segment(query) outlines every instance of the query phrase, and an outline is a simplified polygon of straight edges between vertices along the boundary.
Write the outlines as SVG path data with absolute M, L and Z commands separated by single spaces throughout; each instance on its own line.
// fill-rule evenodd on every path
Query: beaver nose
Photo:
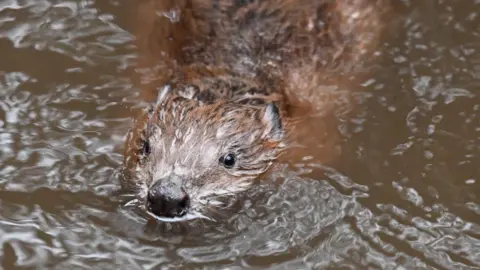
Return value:
M 190 199 L 188 195 L 184 192 L 182 188 L 176 185 L 171 184 L 167 183 L 161 183 L 165 181 L 157 181 L 149 190 L 147 198 L 147 207 L 149 211 L 158 216 L 171 218 L 176 217 L 180 217 L 186 214 L 188 208 L 190 204 Z

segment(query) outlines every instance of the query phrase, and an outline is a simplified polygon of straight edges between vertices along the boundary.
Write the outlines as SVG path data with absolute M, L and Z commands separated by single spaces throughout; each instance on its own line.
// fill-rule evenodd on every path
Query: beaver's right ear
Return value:
M 161 104 L 166 100 L 172 95 L 172 90 L 171 85 L 168 84 L 164 86 L 159 90 L 159 93 L 157 97 L 157 99 L 155 103 L 155 107 Z
M 273 103 L 269 103 L 266 107 L 263 118 L 263 120 L 267 125 L 267 133 L 270 137 L 271 138 L 275 140 L 279 140 L 282 138 L 283 134 L 283 127 L 281 118 L 279 110 L 277 106 Z

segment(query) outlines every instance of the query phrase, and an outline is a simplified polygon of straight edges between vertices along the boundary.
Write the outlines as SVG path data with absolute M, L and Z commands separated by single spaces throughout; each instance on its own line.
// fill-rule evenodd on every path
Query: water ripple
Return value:
M 480 147 L 479 96 L 480 60 L 478 56 L 480 28 L 479 4 L 477 0 L 427 1 L 404 0 L 395 4 L 397 30 L 388 31 L 377 51 L 380 62 L 368 67 L 369 76 L 351 79 L 353 91 L 335 88 L 337 108 L 332 117 L 341 138 L 335 145 L 339 157 L 329 164 L 317 162 L 312 156 L 306 156 L 290 165 L 284 164 L 241 200 L 240 204 L 216 222 L 200 221 L 183 224 L 156 223 L 131 208 L 123 207 L 117 193 L 124 138 L 136 109 L 144 105 L 130 76 L 136 56 L 132 35 L 122 23 L 128 20 L 134 5 L 126 1 L 0 0 L 0 47 L 3 51 L 0 72 L 0 263 L 3 268 L 88 269 L 245 269 L 480 269 L 479 177 Z M 325 114 L 310 121 L 325 121 Z M 321 152 L 325 148 L 319 147 L 311 150 Z

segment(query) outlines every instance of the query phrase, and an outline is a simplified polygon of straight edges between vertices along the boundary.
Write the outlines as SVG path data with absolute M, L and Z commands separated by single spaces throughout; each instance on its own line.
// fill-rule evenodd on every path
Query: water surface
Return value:
M 354 109 L 347 112 L 341 108 L 334 112 L 336 129 L 342 135 L 336 146 L 341 151 L 334 163 L 321 164 L 305 158 L 290 166 L 281 166 L 259 187 L 263 196 L 246 197 L 239 213 L 216 223 L 198 223 L 186 228 L 146 220 L 118 202 L 115 196 L 125 134 L 132 123 L 132 117 L 141 105 L 139 91 L 132 80 L 133 63 L 137 56 L 129 17 L 135 6 L 134 1 L 95 0 L 83 1 L 49 0 L 5 0 L 0 2 L 0 265 L 5 269 L 27 268 L 52 269 L 306 269 L 480 269 L 480 96 L 480 2 L 475 0 L 455 0 L 395 1 L 396 17 L 391 23 L 398 27 L 386 33 L 377 49 L 377 59 L 368 64 L 369 75 L 342 90 L 346 99 Z

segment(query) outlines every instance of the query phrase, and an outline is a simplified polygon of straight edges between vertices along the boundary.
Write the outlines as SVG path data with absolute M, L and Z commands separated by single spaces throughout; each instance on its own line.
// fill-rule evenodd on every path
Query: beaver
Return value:
M 303 100 L 315 104 L 315 93 L 321 92 L 317 86 L 331 74 L 337 74 L 351 68 L 373 47 L 380 31 L 380 9 L 387 7 L 387 0 L 183 0 L 144 0 L 139 7 L 138 47 L 143 54 L 139 64 L 142 77 L 142 86 L 150 99 L 153 93 L 158 97 L 137 119 L 127 138 L 124 163 L 128 176 L 122 184 L 136 194 L 138 203 L 152 216 L 161 220 L 166 220 L 208 217 L 208 209 L 222 203 L 221 198 L 233 196 L 249 189 L 257 178 L 265 173 L 288 146 L 289 131 L 295 130 L 289 121 Z

